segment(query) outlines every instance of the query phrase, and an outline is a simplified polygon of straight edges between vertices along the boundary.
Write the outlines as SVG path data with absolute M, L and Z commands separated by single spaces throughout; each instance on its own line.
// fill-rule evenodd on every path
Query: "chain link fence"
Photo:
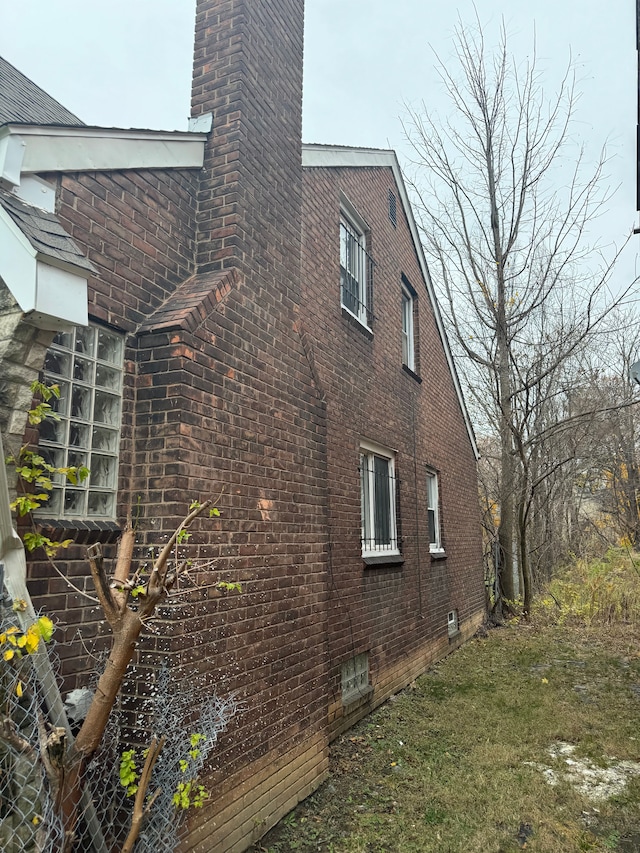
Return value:
M 220 700 L 210 687 L 165 666 L 132 674 L 143 679 L 146 698 L 114 708 L 100 747 L 86 769 L 80 816 L 72 845 L 66 847 L 55 782 L 70 744 L 70 732 L 55 724 L 48 709 L 60 704 L 60 696 L 47 695 L 58 687 L 55 678 L 42 678 L 33 657 L 26 653 L 19 661 L 0 661 L 0 852 L 5 853 L 58 853 L 63 850 L 75 853 L 120 853 L 131 828 L 135 791 L 121 779 L 122 756 L 128 754 L 128 766 L 138 782 L 148 747 L 154 736 L 165 741 L 153 768 L 144 803 L 154 802 L 135 844 L 134 853 L 172 853 L 177 849 L 186 814 L 185 804 L 206 796 L 198 780 L 218 737 L 236 711 L 234 699 Z M 91 689 L 72 691 L 64 705 L 72 727 L 80 725 L 92 696 Z M 6 602 L 0 604 L 0 636 L 10 630 L 20 637 L 20 622 Z M 49 659 L 55 661 L 55 648 L 48 648 Z
M 17 666 L 9 666 L 8 661 L 2 661 L 0 673 L 0 849 L 5 853 L 55 853 L 62 848 L 63 832 L 61 822 L 57 816 L 44 764 L 41 759 L 42 746 L 46 736 L 45 719 L 42 707 L 42 692 L 32 661 L 25 656 Z M 0 635 L 17 627 L 16 621 L 5 613 L 0 621 Z

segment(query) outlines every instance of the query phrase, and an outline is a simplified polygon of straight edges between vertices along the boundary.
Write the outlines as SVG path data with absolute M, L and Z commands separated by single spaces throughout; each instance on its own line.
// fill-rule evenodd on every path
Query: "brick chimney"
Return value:
M 300 267 L 302 71 L 304 0 L 197 0 L 192 99 L 192 116 L 213 112 L 213 126 L 205 162 L 206 175 L 199 194 L 198 272 L 206 272 L 233 267 L 284 287 L 299 281 Z

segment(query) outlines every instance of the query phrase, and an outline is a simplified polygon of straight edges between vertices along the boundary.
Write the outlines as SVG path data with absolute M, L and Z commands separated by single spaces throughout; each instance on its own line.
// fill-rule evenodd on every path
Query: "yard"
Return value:
M 331 778 L 312 796 L 291 813 L 252 850 L 273 853 L 320 851 L 339 853 L 375 853 L 423 851 L 438 853 L 501 853 L 526 849 L 543 853 L 571 853 L 575 851 L 640 851 L 640 694 L 640 628 L 627 624 L 550 624 L 550 620 L 537 620 L 492 630 L 455 652 L 332 745 Z

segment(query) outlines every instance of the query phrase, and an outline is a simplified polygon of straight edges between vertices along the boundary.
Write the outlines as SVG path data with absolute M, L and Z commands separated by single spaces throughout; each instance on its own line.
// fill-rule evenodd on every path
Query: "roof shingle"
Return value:
M 44 256 L 90 271 L 95 273 L 95 269 L 60 223 L 55 214 L 40 209 L 26 203 L 14 196 L 0 189 L 0 205 L 9 215 L 37 252 Z
M 82 121 L 0 56 L 0 125 L 13 123 L 73 126 L 84 126 Z

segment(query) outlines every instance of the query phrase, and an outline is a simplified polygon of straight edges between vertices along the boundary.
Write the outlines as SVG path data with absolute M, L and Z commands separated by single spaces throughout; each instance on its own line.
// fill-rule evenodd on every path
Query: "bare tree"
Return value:
M 597 520 L 599 529 L 605 532 L 608 541 L 617 544 L 623 542 L 635 548 L 640 547 L 640 460 L 638 456 L 638 444 L 640 432 L 637 416 L 638 392 L 630 376 L 630 366 L 637 360 L 640 349 L 640 321 L 630 311 L 613 313 L 609 320 L 606 345 L 592 356 L 589 381 L 574 393 L 574 406 L 576 410 L 588 411 L 598 407 L 589 429 L 589 451 L 581 469 L 581 488 L 590 498 L 591 515 Z
M 495 53 L 488 51 L 481 26 L 458 26 L 455 38 L 456 64 L 439 62 L 439 71 L 453 110 L 444 123 L 426 109 L 410 110 L 405 130 L 414 152 L 415 178 L 413 184 L 427 252 L 472 408 L 476 410 L 479 428 L 499 436 L 499 513 L 498 540 L 500 597 L 514 598 L 514 554 L 518 553 L 527 610 L 532 596 L 527 537 L 535 491 L 564 460 L 546 457 L 545 441 L 554 429 L 552 419 L 565 419 L 569 412 L 551 404 L 570 378 L 568 365 L 597 332 L 614 301 L 607 292 L 612 263 L 604 263 L 598 248 L 588 245 L 588 230 L 610 196 L 603 186 L 604 155 L 585 178 L 583 150 L 576 149 L 570 131 L 577 98 L 570 66 L 553 98 L 545 97 L 534 57 L 520 65 L 509 56 L 504 26 Z

